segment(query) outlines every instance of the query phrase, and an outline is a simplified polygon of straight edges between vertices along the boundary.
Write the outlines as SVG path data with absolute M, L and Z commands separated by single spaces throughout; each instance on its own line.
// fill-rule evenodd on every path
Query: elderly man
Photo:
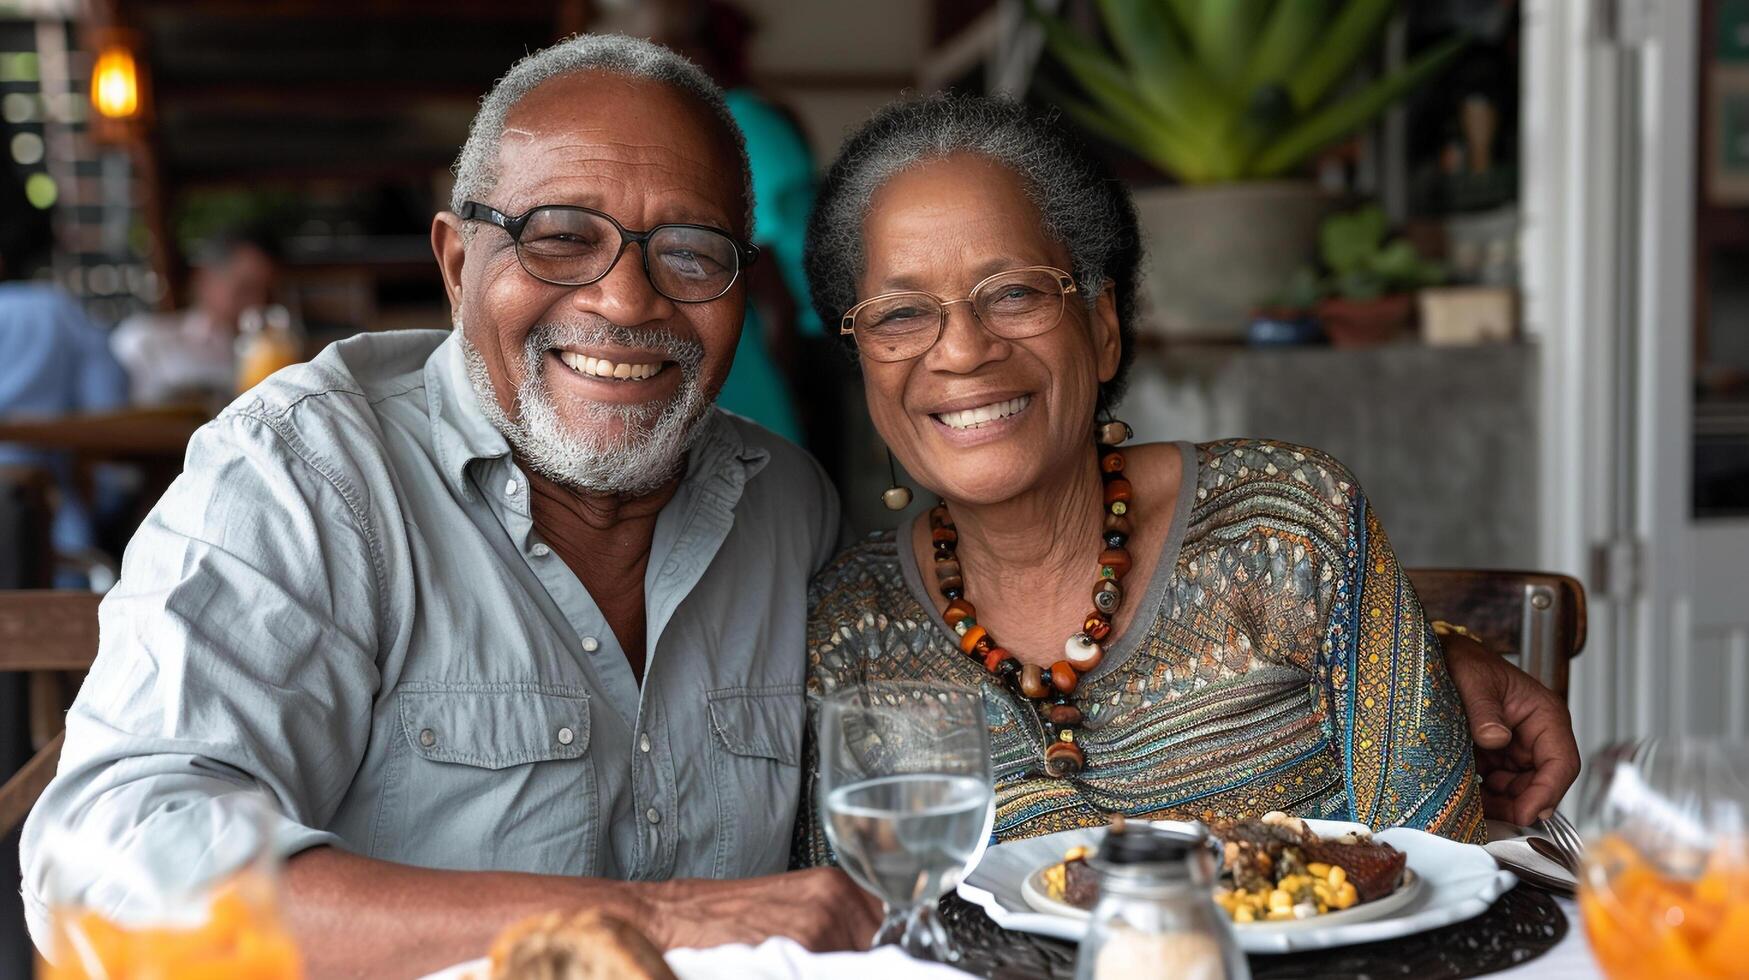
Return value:
M 288 914 L 315 973 L 398 977 L 479 955 L 503 924 L 539 910 L 596 906 L 621 912 L 668 945 L 706 945 L 783 933 L 820 949 L 866 944 L 877 923 L 873 903 L 837 870 L 785 871 L 800 780 L 805 582 L 839 543 L 835 493 L 815 464 L 793 446 L 712 407 L 742 324 L 750 194 L 742 144 L 716 89 L 686 61 L 643 41 L 586 35 L 527 57 L 487 95 L 459 161 L 452 210 L 436 217 L 432 238 L 455 315 L 455 331 L 361 335 L 263 383 L 195 437 L 183 474 L 130 545 L 120 584 L 102 606 L 102 653 L 71 714 L 62 768 L 25 828 L 25 882 L 35 936 L 45 938 L 47 895 L 114 908 L 132 901 L 123 869 L 142 857 L 199 879 L 224 795 L 259 788 L 276 800 Z M 1522 707 L 1540 696 L 1509 673 L 1453 668 L 1476 696 Z M 48 839 L 63 828 L 110 852 L 55 869 Z M 1542 731 L 1553 715 L 1537 707 L 1512 735 Z

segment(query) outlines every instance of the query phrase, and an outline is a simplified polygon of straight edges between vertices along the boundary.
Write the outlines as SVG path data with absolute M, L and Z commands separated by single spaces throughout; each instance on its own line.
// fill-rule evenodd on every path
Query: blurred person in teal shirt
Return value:
M 806 222 L 814 196 L 814 158 L 794 118 L 751 86 L 746 54 L 756 26 L 742 10 L 721 0 L 661 0 L 644 6 L 637 16 L 651 19 L 626 26 L 631 34 L 645 33 L 697 63 L 725 90 L 725 102 L 744 135 L 755 194 L 753 242 L 762 250 L 761 260 L 748 270 L 749 300 L 743 330 L 731 371 L 716 401 L 720 407 L 748 418 L 820 454 L 820 439 L 811 437 L 798 412 L 795 382 L 805 363 L 799 338 L 822 336 L 823 330 L 810 305 L 802 259 Z

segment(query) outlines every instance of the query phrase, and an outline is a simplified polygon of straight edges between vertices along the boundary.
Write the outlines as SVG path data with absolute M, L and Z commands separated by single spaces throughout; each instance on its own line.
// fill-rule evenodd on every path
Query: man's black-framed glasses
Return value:
M 758 259 L 758 247 L 738 240 L 720 229 L 705 225 L 678 223 L 657 225 L 645 231 L 630 231 L 606 213 L 575 206 L 543 204 L 513 217 L 481 203 L 467 201 L 458 212 L 463 220 L 480 220 L 500 227 L 512 237 L 520 266 L 534 278 L 553 285 L 580 286 L 597 282 L 613 269 L 629 244 L 639 244 L 646 276 L 658 293 L 676 302 L 703 303 L 722 297 L 732 287 L 743 268 Z

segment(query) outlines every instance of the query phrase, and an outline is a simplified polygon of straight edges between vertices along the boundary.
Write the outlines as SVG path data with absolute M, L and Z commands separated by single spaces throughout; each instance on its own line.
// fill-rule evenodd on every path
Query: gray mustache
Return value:
M 694 371 L 703 363 L 704 347 L 698 340 L 657 330 L 624 327 L 603 321 L 562 321 L 539 324 L 530 331 L 525 342 L 525 350 L 532 363 L 548 350 L 565 346 L 615 346 L 660 352 L 688 372 Z

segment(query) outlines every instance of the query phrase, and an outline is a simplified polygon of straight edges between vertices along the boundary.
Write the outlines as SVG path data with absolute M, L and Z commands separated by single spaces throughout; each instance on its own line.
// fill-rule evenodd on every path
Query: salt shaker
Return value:
M 1098 877 L 1099 897 L 1079 948 L 1076 980 L 1249 980 L 1247 961 L 1212 901 L 1213 855 L 1201 832 L 1176 832 L 1119 820 L 1108 830 L 1096 854 L 1086 860 Z

